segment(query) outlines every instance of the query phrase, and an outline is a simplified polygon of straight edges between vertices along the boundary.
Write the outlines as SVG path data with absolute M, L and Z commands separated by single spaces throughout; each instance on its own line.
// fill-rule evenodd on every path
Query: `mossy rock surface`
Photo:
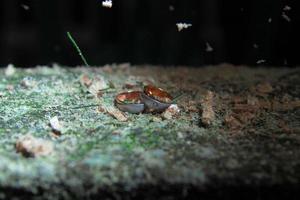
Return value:
M 286 69 L 236 67 L 228 65 L 212 66 L 202 68 L 139 66 L 131 66 L 124 64 L 93 68 L 38 67 L 30 69 L 17 69 L 12 76 L 5 76 L 4 69 L 0 70 L 0 198 L 16 197 L 62 199 L 105 197 L 110 198 L 127 197 L 156 197 L 157 192 L 164 194 L 166 198 L 189 197 L 194 194 L 206 194 L 217 191 L 216 196 L 231 192 L 229 188 L 242 187 L 250 191 L 259 191 L 259 187 L 267 189 L 276 187 L 290 195 L 296 194 L 300 180 L 300 98 L 300 68 Z M 128 118 L 127 122 L 119 121 L 95 106 L 88 107 L 88 105 L 113 106 L 113 99 L 118 92 L 125 91 L 124 86 L 128 83 L 151 82 L 168 91 L 175 96 L 184 92 L 184 96 L 177 102 L 181 110 L 180 114 L 172 119 L 165 119 L 159 114 L 125 114 Z M 27 158 L 16 152 L 15 143 L 21 136 L 26 134 L 52 141 L 54 145 L 54 151 L 51 155 Z M 96 97 L 90 94 L 84 86 L 80 84 L 80 77 L 85 74 L 91 77 L 100 76 L 115 86 L 102 92 Z M 208 90 L 214 93 L 213 109 L 215 117 L 210 125 L 203 124 L 201 117 L 203 98 Z M 49 119 L 54 116 L 58 117 L 63 126 L 62 134 L 58 136 L 54 134 L 49 124 Z

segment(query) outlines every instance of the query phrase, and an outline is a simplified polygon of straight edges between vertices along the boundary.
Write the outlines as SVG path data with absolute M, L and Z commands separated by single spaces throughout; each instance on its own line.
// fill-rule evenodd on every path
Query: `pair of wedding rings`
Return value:
M 139 91 L 125 92 L 118 94 L 115 98 L 115 104 L 121 111 L 138 114 L 138 113 L 147 112 L 157 113 L 162 112 L 166 109 L 172 104 L 173 98 L 171 95 L 162 89 L 154 86 L 152 85 L 148 85 L 146 86 L 145 86 L 143 91 Z

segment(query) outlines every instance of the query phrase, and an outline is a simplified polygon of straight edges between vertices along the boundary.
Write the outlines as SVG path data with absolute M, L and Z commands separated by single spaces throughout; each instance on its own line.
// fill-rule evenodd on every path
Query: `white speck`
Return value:
M 35 87 L 37 84 L 37 82 L 31 77 L 25 77 L 25 79 L 24 77 L 20 83 L 21 85 L 22 86 L 28 89 L 31 88 Z
M 207 42 L 206 43 L 206 47 L 205 51 L 208 52 L 212 52 L 214 50 L 211 45 Z
M 175 10 L 174 6 L 170 5 L 169 6 L 169 11 L 174 11 Z
M 169 106 L 168 109 L 172 109 L 174 112 L 179 113 L 180 111 L 180 110 L 177 104 L 173 104 Z
M 50 124 L 51 128 L 55 131 L 60 132 L 62 131 L 62 126 L 60 122 L 59 121 L 57 116 L 54 117 L 50 119 Z
M 290 16 L 287 16 L 285 12 L 282 12 L 282 16 L 286 21 L 290 22 L 292 20 L 288 17 Z
M 21 7 L 25 10 L 27 11 L 31 9 L 30 8 L 28 5 L 22 4 L 21 3 Z
M 180 139 L 184 139 L 185 136 L 184 135 L 182 132 L 178 132 L 177 135 L 178 138 Z
M 272 18 L 269 18 L 268 21 L 270 24 L 272 22 Z
M 282 9 L 285 11 L 290 11 L 291 9 L 291 7 L 287 5 Z
M 9 64 L 6 68 L 5 71 L 5 75 L 8 76 L 12 76 L 16 71 L 16 70 L 13 64 Z
M 102 5 L 103 7 L 112 8 L 112 1 L 110 0 L 104 0 L 106 1 L 102 1 Z
M 180 110 L 177 104 L 173 104 L 171 105 L 162 113 L 162 117 L 165 119 L 169 119 L 169 120 L 179 115 L 180 111 Z
M 178 30 L 179 31 L 184 30 L 182 29 L 186 29 L 192 26 L 192 24 L 182 23 L 176 23 Z
M 267 62 L 265 61 L 267 60 L 262 59 L 260 60 L 259 60 L 255 63 L 260 64 Z
M 253 48 L 258 49 L 259 46 L 255 43 L 253 44 Z
M 240 11 L 243 12 L 244 10 L 243 6 L 241 9 L 240 7 Z

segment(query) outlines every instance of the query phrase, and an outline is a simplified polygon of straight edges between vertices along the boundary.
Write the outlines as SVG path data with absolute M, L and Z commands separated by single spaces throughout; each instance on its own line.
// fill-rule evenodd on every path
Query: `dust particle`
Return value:
M 192 26 L 192 24 L 184 23 L 176 23 L 177 28 L 179 32 L 183 30 L 184 29 L 186 29 Z

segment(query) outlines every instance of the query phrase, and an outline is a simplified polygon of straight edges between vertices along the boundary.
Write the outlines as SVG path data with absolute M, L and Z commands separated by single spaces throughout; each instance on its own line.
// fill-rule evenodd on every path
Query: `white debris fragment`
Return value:
M 44 156 L 52 154 L 52 153 L 54 150 L 53 143 L 50 141 L 38 138 L 36 138 L 33 136 L 29 134 L 28 134 L 24 136 L 20 137 L 16 143 L 16 149 L 17 153 L 21 153 L 22 155 L 27 157 Z
M 50 119 L 50 125 L 53 130 L 54 131 L 58 133 L 61 133 L 63 128 L 63 127 L 59 120 L 57 116 L 56 116 Z
M 260 64 L 267 62 L 265 61 L 267 60 L 262 59 L 260 60 L 259 60 L 255 63 Z
M 259 46 L 255 43 L 253 44 L 253 48 L 258 49 Z
M 169 120 L 177 116 L 180 112 L 180 110 L 177 104 L 173 104 L 171 105 L 162 113 L 162 117 L 165 119 L 168 119 Z
M 178 29 L 179 32 L 184 29 L 186 29 L 192 26 L 192 24 L 184 23 L 176 23 L 176 25 Z
M 208 52 L 212 52 L 214 50 L 211 45 L 207 42 L 206 43 L 206 50 L 204 51 Z
M 292 20 L 288 17 L 290 16 L 287 16 L 285 12 L 282 12 L 282 17 L 288 22 L 289 22 Z
M 5 75 L 8 76 L 12 76 L 16 71 L 16 70 L 13 64 L 9 64 L 6 68 L 5 71 Z
M 109 86 L 107 82 L 105 81 L 103 77 L 99 76 L 98 76 L 94 78 L 92 84 L 88 87 L 88 91 L 92 94 L 97 97 L 99 92 L 101 92 L 101 91 L 109 88 Z
M 102 2 L 102 6 L 108 8 L 112 8 L 112 1 L 110 0 L 105 0 L 103 1 Z
M 271 23 L 272 22 L 272 18 L 269 18 L 268 21 L 268 23 Z
M 287 5 L 284 5 L 286 6 L 282 9 L 285 11 L 290 11 L 291 9 L 291 7 Z
M 183 133 L 181 132 L 179 132 L 178 131 L 177 136 L 179 139 L 184 139 L 185 137 Z
M 27 11 L 31 9 L 30 8 L 28 5 L 22 4 L 21 3 L 21 7 L 25 10 Z
M 25 77 L 25 79 L 24 77 L 20 83 L 21 85 L 22 86 L 27 89 L 32 88 L 34 88 L 37 84 L 38 83 L 34 80 L 33 79 L 32 77 Z

